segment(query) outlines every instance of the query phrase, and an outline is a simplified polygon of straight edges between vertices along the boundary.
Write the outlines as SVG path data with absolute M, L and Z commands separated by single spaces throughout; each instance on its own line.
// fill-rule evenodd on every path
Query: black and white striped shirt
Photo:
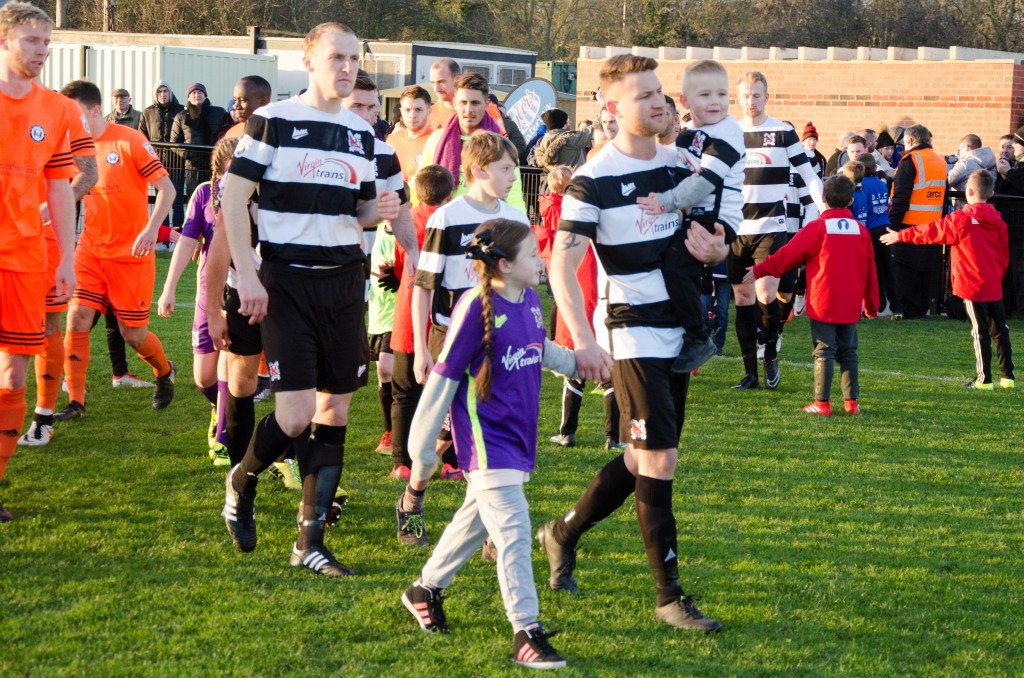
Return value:
M 358 204 L 376 198 L 374 163 L 375 141 L 372 130 L 366 122 L 344 108 L 336 113 L 324 112 L 306 105 L 297 96 L 258 109 L 247 122 L 245 133 L 238 145 L 228 173 L 259 183 L 258 223 L 261 255 L 264 261 L 311 267 L 328 267 L 345 265 L 363 260 L 362 233 L 357 218 Z
M 431 312 L 431 322 L 442 327 L 448 327 L 453 308 L 463 293 L 477 285 L 479 280 L 473 268 L 473 262 L 466 255 L 466 249 L 473 240 L 474 231 L 484 221 L 501 218 L 520 222 L 529 228 L 529 219 L 523 212 L 503 201 L 499 201 L 497 210 L 490 212 L 482 211 L 469 202 L 464 194 L 442 206 L 431 215 L 427 223 L 415 279 L 416 286 L 434 291 Z
M 680 165 L 694 174 L 685 179 L 672 191 L 659 197 L 667 209 L 685 210 L 688 216 L 709 225 L 718 220 L 736 232 L 741 222 L 744 202 L 742 192 L 745 173 L 744 135 L 736 121 L 728 115 L 716 124 L 682 130 L 675 142 L 680 155 Z
M 676 147 L 659 146 L 652 160 L 640 160 L 627 156 L 608 143 L 574 174 L 563 200 L 560 229 L 593 239 L 598 259 L 608 279 L 606 324 L 609 329 L 615 359 L 677 357 L 682 343 L 682 330 L 672 311 L 661 270 L 663 257 L 670 240 L 681 225 L 680 212 L 669 211 L 656 215 L 644 212 L 636 203 L 636 197 L 671 190 L 678 181 Z
M 791 185 L 790 171 L 799 172 L 807 189 L 806 193 L 798 194 L 799 200 L 805 209 L 805 222 L 818 217 L 817 205 L 821 204 L 822 184 L 811 165 L 797 134 L 789 125 L 768 116 L 763 123 L 757 126 L 742 125 L 746 150 L 746 166 L 743 193 L 744 202 L 743 219 L 738 233 L 745 236 L 787 231 L 787 202 L 791 192 L 798 190 Z

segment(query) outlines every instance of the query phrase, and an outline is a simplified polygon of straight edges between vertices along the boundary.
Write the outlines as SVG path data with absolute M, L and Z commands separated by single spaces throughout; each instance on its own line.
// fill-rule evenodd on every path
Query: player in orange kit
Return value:
M 48 55 L 52 21 L 44 11 L 28 3 L 14 1 L 0 8 L 0 120 L 4 121 L 3 161 L 0 165 L 0 480 L 14 452 L 26 411 L 25 388 L 29 356 L 42 353 L 45 345 L 45 299 L 48 288 L 56 287 L 56 302 L 67 298 L 76 285 L 70 256 L 74 246 L 74 198 L 69 180 L 76 173 L 68 137 L 67 110 L 57 102 L 58 96 L 35 83 Z M 46 181 L 45 198 L 56 235 L 61 259 L 54 275 L 47 274 L 47 257 L 38 183 L 40 174 Z M 14 519 L 0 502 L 0 523 Z
M 98 183 L 84 199 L 85 225 L 75 256 L 75 271 L 80 284 L 71 301 L 65 345 L 65 371 L 71 403 L 55 415 L 56 420 L 80 419 L 85 413 L 85 386 L 89 357 L 89 334 L 96 312 L 104 313 L 108 306 L 114 310 L 123 338 L 153 370 L 156 381 L 152 404 L 155 409 L 165 409 L 173 399 L 174 364 L 166 359 L 161 342 L 148 328 L 155 277 L 155 246 L 160 225 L 173 203 L 175 190 L 167 172 L 144 136 L 130 128 L 106 122 L 101 112 L 102 96 L 98 88 L 88 81 L 78 80 L 65 86 L 61 93 L 78 102 L 96 143 L 99 175 Z M 151 183 L 158 192 L 152 214 L 148 211 L 148 187 Z

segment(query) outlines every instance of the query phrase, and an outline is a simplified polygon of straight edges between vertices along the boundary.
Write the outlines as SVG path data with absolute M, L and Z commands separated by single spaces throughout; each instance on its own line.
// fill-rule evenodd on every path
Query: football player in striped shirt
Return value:
M 676 184 L 677 149 L 658 145 L 656 136 L 665 127 L 667 110 L 654 59 L 625 54 L 606 60 L 599 75 L 608 108 L 619 122 L 619 134 L 575 174 L 563 200 L 562 219 L 553 247 L 550 274 L 558 308 L 572 334 L 580 379 L 600 381 L 613 376 L 627 450 L 604 466 L 566 516 L 541 526 L 537 536 L 549 559 L 551 588 L 575 591 L 575 549 L 581 535 L 619 508 L 635 492 L 637 519 L 656 586 L 656 618 L 676 628 L 712 632 L 720 628 L 720 623 L 705 616 L 684 591 L 679 580 L 676 525 L 671 501 L 689 376 L 670 370 L 682 347 L 682 330 L 669 301 L 662 270 L 664 254 L 682 221 L 677 210 L 652 215 L 637 204 L 636 196 L 667 191 Z M 586 315 L 576 271 L 592 241 L 607 281 L 607 323 L 615 361 L 599 347 Z M 719 224 L 712 235 L 700 223 L 690 226 L 685 244 L 693 256 L 704 263 L 715 263 L 725 258 L 724 230 Z
M 395 235 L 415 261 L 418 249 L 412 226 L 397 219 L 401 200 L 395 192 L 377 193 L 374 169 L 374 133 L 369 124 L 341 105 L 355 85 L 361 51 L 357 36 L 348 26 L 328 22 L 314 27 L 305 37 L 303 62 L 310 81 L 305 93 L 261 108 L 250 117 L 224 183 L 222 201 L 226 235 L 236 272 L 240 314 L 260 325 L 277 408 L 257 424 L 245 458 L 227 474 L 223 515 L 228 533 L 240 551 L 250 551 L 256 547 L 255 500 L 258 476 L 299 440 L 296 452 L 303 480 L 299 533 L 289 563 L 329 577 L 353 575 L 324 545 L 323 534 L 343 469 L 349 405 L 355 391 L 363 384 L 370 356 L 364 326 L 365 274 L 361 232 L 385 219 L 393 220 Z M 253 261 L 248 201 L 259 189 L 258 234 L 262 262 L 258 274 Z
M 816 174 L 793 127 L 767 115 L 765 108 L 769 98 L 766 78 L 759 71 L 745 73 L 737 88 L 737 97 L 743 116 L 739 124 L 744 132 L 746 152 L 743 218 L 727 264 L 729 279 L 734 288 L 736 307 L 736 331 L 746 376 L 732 388 L 743 390 L 759 387 L 757 363 L 757 331 L 759 318 L 764 331 L 766 347 L 764 357 L 765 386 L 770 389 L 778 388 L 780 380 L 776 342 L 782 320 L 782 305 L 778 297 L 779 278 L 767 276 L 752 284 L 743 283 L 747 269 L 760 262 L 787 243 L 787 202 L 792 191 L 791 171 L 799 172 L 808 190 L 800 199 L 805 208 L 805 222 L 815 219 L 822 208 L 822 183 Z

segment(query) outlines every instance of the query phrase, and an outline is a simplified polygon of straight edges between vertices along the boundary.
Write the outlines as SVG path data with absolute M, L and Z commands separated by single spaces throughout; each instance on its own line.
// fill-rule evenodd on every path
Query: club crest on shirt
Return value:
M 105 159 L 108 164 L 113 166 L 117 164 L 121 160 L 119 155 L 116 151 L 112 151 L 107 154 Z
M 702 156 L 703 149 L 707 136 L 703 131 L 696 131 L 688 148 L 689 152 L 698 157 Z
M 765 147 L 776 147 L 776 132 L 764 132 L 763 134 L 764 138 L 763 145 Z
M 86 117 L 83 115 L 80 119 L 83 126 L 86 132 L 90 132 L 91 134 L 91 130 Z
M 348 144 L 350 152 L 357 154 L 364 154 L 365 152 L 361 135 L 357 132 L 349 130 L 348 133 Z
M 34 142 L 39 143 L 43 141 L 46 137 L 46 131 L 42 126 L 37 124 L 32 126 L 29 131 L 30 137 Z
M 147 142 L 144 145 L 145 150 L 153 157 L 157 157 L 157 155 L 154 149 L 151 144 Z
M 647 440 L 646 423 L 646 419 L 630 419 L 630 436 L 632 440 Z
M 531 307 L 531 310 L 536 323 L 537 328 L 544 329 L 543 315 L 542 310 L 538 307 Z

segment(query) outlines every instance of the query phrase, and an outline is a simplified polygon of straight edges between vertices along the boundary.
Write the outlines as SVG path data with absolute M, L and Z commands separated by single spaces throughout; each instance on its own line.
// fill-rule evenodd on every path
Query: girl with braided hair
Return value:
M 513 661 L 534 668 L 561 668 L 566 663 L 548 642 L 549 635 L 538 621 L 539 609 L 532 568 L 529 508 L 522 488 L 535 467 L 542 367 L 568 376 L 576 373 L 573 353 L 546 340 L 542 306 L 533 286 L 538 284 L 543 265 L 531 228 L 514 221 L 494 218 L 479 225 L 467 250 L 481 283 L 464 294 L 455 307 L 445 344 L 427 382 L 411 428 L 409 451 L 413 461 L 411 479 L 396 508 L 399 530 L 417 534 L 427 544 L 422 508 L 425 487 L 437 463 L 434 440 L 449 409 L 456 453 L 467 480 L 466 500 L 446 528 L 420 576 L 405 592 L 401 599 L 425 632 L 445 633 L 449 630 L 442 606 L 445 590 L 461 567 L 490 537 L 496 547 L 498 580 L 507 616 L 514 630 Z

